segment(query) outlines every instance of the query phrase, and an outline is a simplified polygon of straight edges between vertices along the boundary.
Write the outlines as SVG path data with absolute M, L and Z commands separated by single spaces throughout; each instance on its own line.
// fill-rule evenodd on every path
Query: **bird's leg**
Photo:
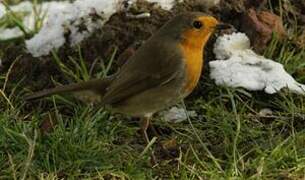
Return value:
M 158 137 L 159 135 L 158 131 L 156 129 L 151 122 L 150 124 L 149 122 L 149 127 L 151 130 L 153 135 Z
M 146 144 L 149 144 L 150 141 L 147 133 L 148 128 L 150 124 L 150 117 L 144 117 L 141 121 L 141 132 L 143 136 L 144 140 Z
M 154 136 L 159 136 L 158 132 L 157 131 L 150 121 L 151 117 L 152 116 L 147 116 L 143 118 L 141 122 L 141 128 L 143 136 L 146 139 L 144 139 L 147 144 L 150 142 L 147 132 L 147 131 L 149 128 L 152 132 Z
M 146 117 L 142 118 L 141 123 L 141 130 L 144 140 L 147 146 L 150 142 L 150 140 L 147 133 L 148 127 L 150 126 L 150 122 L 151 116 Z M 156 162 L 156 158 L 154 154 L 154 151 L 152 151 L 151 156 L 151 161 L 153 165 L 155 165 L 157 161 Z

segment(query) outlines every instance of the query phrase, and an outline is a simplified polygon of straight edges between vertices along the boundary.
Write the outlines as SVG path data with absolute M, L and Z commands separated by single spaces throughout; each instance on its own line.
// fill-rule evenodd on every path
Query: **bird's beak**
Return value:
M 215 28 L 216 30 L 220 30 L 229 29 L 233 27 L 232 25 L 224 23 L 220 23 L 216 25 Z

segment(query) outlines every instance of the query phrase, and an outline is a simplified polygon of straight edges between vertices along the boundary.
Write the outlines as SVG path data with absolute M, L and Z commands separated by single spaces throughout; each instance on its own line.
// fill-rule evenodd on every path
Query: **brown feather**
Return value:
M 103 95 L 101 94 L 105 93 L 106 89 L 111 83 L 114 78 L 114 76 L 113 76 L 102 79 L 95 79 L 84 82 L 70 84 L 68 85 L 59 86 L 51 89 L 48 89 L 37 92 L 34 93 L 25 97 L 25 100 L 29 101 L 38 99 L 55 94 L 59 94 L 69 92 L 78 92 L 82 91 L 91 90 L 97 92 L 97 93 Z

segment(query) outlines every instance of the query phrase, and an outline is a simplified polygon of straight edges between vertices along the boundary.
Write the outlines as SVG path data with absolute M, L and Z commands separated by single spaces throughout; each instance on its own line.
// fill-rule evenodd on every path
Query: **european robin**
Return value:
M 102 79 L 97 79 L 84 82 L 61 86 L 38 92 L 26 97 L 27 101 L 59 93 L 70 92 L 78 92 L 85 91 L 95 95 L 94 100 L 103 106 L 110 107 L 112 111 L 143 118 L 143 122 L 142 131 L 146 142 L 148 143 L 149 139 L 146 131 L 149 125 L 150 119 L 153 114 L 180 101 L 191 93 L 197 84 L 199 80 L 203 66 L 203 51 L 204 47 L 212 33 L 217 29 L 229 28 L 229 26 L 221 23 L 213 17 L 199 12 L 189 12 L 177 16 L 169 21 L 157 32 L 140 47 L 135 52 L 120 69 L 117 73 L 109 77 Z

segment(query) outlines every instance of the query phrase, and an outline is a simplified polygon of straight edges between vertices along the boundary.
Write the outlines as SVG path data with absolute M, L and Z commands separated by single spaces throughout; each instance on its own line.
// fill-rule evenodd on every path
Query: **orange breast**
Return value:
M 186 82 L 184 88 L 183 88 L 185 92 L 184 93 L 188 95 L 190 93 L 191 93 L 198 83 L 199 80 L 201 75 L 203 64 L 203 46 L 198 43 L 198 45 L 194 46 L 194 44 L 189 44 L 188 41 L 185 41 L 180 44 L 182 52 L 183 52 L 185 64 L 186 64 Z M 188 36 L 191 37 L 193 36 Z

